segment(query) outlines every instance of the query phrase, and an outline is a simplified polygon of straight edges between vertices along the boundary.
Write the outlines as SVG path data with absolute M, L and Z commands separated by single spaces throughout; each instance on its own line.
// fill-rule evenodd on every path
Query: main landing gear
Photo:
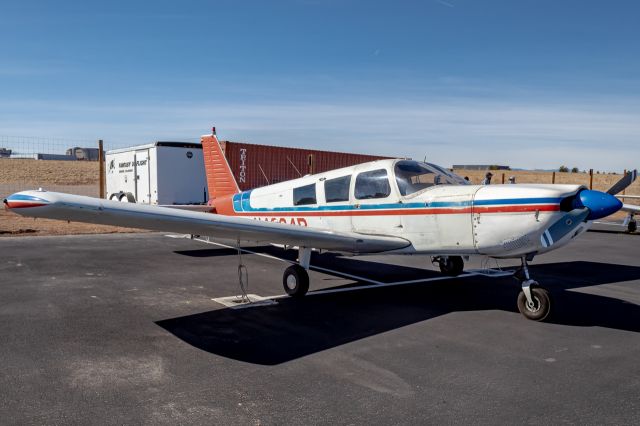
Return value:
M 517 297 L 517 304 L 519 312 L 528 319 L 536 321 L 543 321 L 549 316 L 551 309 L 551 301 L 547 290 L 539 286 L 538 282 L 530 278 L 526 257 L 522 257 L 522 267 L 513 276 L 521 282 L 522 290 Z
M 627 226 L 627 232 L 629 233 L 633 233 L 637 231 L 637 220 L 636 222 L 634 213 L 630 213 L 625 219 L 623 223 L 623 224 Z
M 289 267 L 284 271 L 283 278 L 283 286 L 286 293 L 290 296 L 298 298 L 305 296 L 309 288 L 309 279 L 308 270 L 310 265 L 311 249 L 304 247 L 300 247 L 299 252 L 299 264 L 295 264 Z

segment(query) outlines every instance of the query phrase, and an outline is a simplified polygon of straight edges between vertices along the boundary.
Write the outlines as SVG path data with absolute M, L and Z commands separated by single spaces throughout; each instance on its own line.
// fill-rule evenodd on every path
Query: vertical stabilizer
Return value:
M 210 196 L 210 200 L 240 192 L 236 181 L 215 133 L 215 127 L 211 135 L 205 135 L 201 137 L 201 142 L 203 149 L 206 176 Z

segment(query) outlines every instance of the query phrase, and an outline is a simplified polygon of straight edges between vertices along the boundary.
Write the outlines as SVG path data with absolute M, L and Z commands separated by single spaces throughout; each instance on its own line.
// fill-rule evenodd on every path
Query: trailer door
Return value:
M 135 151 L 135 168 L 136 190 L 135 199 L 136 197 L 136 202 L 149 204 L 151 199 L 150 188 L 149 156 L 149 149 Z

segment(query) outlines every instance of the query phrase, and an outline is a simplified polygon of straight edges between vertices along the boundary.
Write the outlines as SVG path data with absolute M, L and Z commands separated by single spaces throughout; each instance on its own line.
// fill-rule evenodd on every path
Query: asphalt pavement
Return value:
M 345 257 L 313 253 L 312 265 L 385 283 L 424 279 L 421 283 L 357 290 L 362 282 L 332 273 L 311 272 L 311 294 L 304 299 L 276 298 L 277 304 L 236 309 L 224 307 L 211 299 L 239 294 L 236 250 L 153 233 L 84 236 L 0 238 L 0 424 L 254 424 L 638 424 L 640 408 L 640 235 L 587 233 L 569 246 L 535 259 L 530 270 L 535 278 L 551 291 L 554 315 L 546 324 L 525 320 L 516 310 L 517 283 L 513 278 L 473 276 L 428 282 L 439 275 L 426 256 Z M 282 273 L 287 264 L 270 256 L 293 260 L 295 252 L 267 246 L 247 247 L 258 253 L 241 256 L 249 275 L 249 292 L 264 297 L 282 295 Z M 313 295 L 314 290 L 342 287 L 351 291 Z M 480 267 L 483 259 L 473 259 L 469 267 Z

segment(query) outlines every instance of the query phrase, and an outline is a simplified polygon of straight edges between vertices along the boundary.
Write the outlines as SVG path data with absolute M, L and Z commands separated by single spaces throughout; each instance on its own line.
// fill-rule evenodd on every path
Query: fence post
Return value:
M 557 172 L 553 171 L 552 176 L 552 184 L 555 184 L 556 173 Z
M 502 184 L 506 183 L 505 182 L 505 173 L 502 173 Z
M 623 188 L 622 195 L 626 195 L 626 186 L 624 190 Z M 626 176 L 627 172 L 626 168 L 625 170 L 624 168 L 623 177 Z
M 98 155 L 99 169 L 99 198 L 105 198 L 105 170 L 104 157 L 103 144 L 103 140 L 98 140 L 98 147 L 99 151 Z
M 589 188 L 591 191 L 593 188 L 593 169 L 590 169 L 589 172 L 590 177 Z

